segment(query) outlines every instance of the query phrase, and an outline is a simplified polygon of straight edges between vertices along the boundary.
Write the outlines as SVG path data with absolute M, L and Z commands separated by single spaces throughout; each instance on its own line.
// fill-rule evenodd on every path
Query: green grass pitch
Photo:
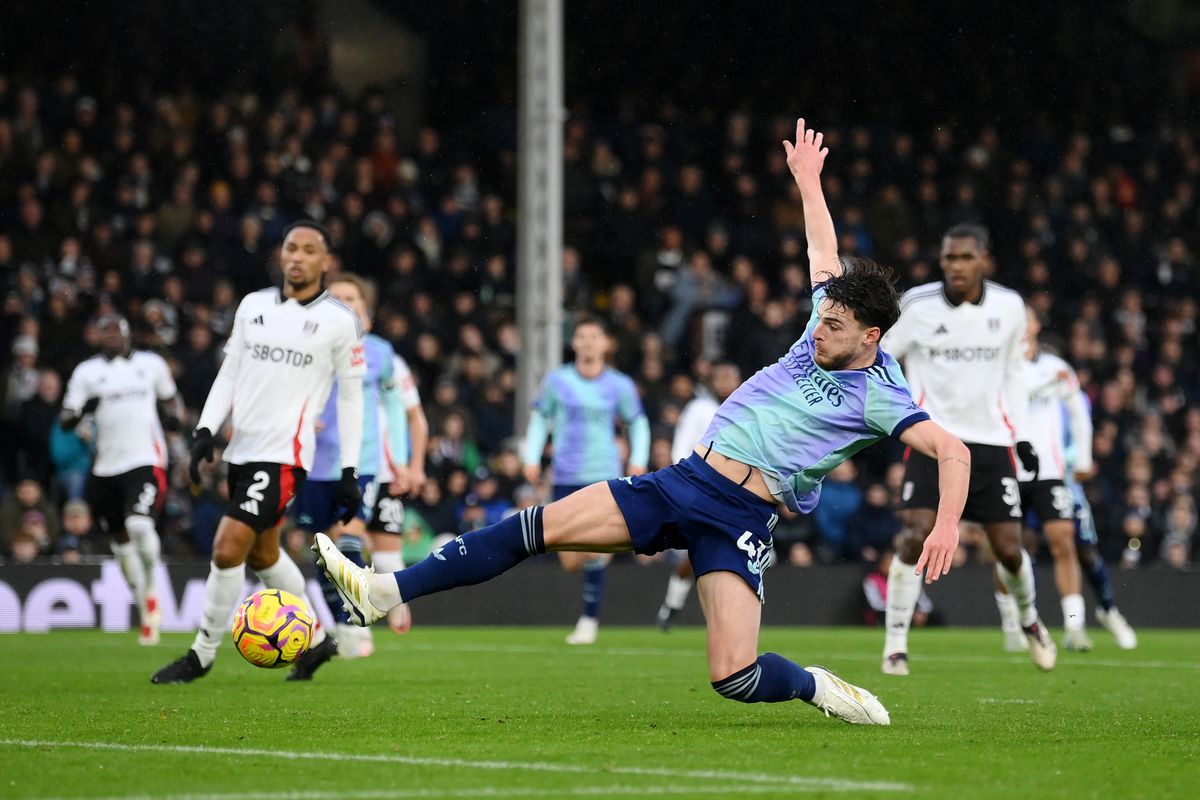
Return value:
M 762 648 L 826 666 L 877 693 L 892 713 L 891 728 L 849 726 L 798 702 L 747 706 L 722 699 L 709 689 L 702 630 L 605 629 L 596 647 L 574 649 L 562 643 L 565 630 L 546 628 L 420 628 L 404 637 L 379 629 L 374 658 L 328 664 L 311 684 L 284 683 L 282 671 L 255 670 L 226 645 L 210 675 L 191 686 L 153 687 L 149 674 L 185 649 L 190 637 L 171 635 L 158 648 L 139 648 L 131 635 L 80 632 L 0 636 L 0 798 L 169 798 L 195 800 L 328 800 L 335 798 L 718 797 L 1105 798 L 1200 796 L 1200 632 L 1141 631 L 1138 651 L 1118 651 L 1104 630 L 1092 630 L 1098 648 L 1090 654 L 1062 653 L 1055 672 L 1039 674 L 1026 658 L 1002 653 L 998 630 L 935 630 L 914 632 L 911 677 L 884 677 L 877 670 L 882 631 L 790 628 L 764 630 Z

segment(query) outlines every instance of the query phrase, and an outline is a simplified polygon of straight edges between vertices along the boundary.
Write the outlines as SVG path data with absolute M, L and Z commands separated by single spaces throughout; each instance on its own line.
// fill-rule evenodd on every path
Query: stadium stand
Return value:
M 1093 404 L 1097 471 L 1088 486 L 1105 556 L 1131 568 L 1155 561 L 1182 568 L 1195 558 L 1200 451 L 1200 279 L 1197 272 L 1200 166 L 1194 127 L 1166 117 L 1130 124 L 1145 99 L 1131 90 L 1156 68 L 1140 50 L 1090 61 L 1097 74 L 1055 75 L 1044 92 L 1073 81 L 1079 90 L 1036 121 L 1010 81 L 997 76 L 984 98 L 968 91 L 984 66 L 972 64 L 935 92 L 895 76 L 930 74 L 902 48 L 892 69 L 874 83 L 849 64 L 865 94 L 821 93 L 813 75 L 791 76 L 784 65 L 752 87 L 718 66 L 740 56 L 735 36 L 673 95 L 611 91 L 575 69 L 564 146 L 566 307 L 607 316 L 616 335 L 615 364 L 637 378 L 654 430 L 658 467 L 680 409 L 714 360 L 730 358 L 748 375 L 791 343 L 809 312 L 802 220 L 780 146 L 799 111 L 827 115 L 827 190 L 844 250 L 895 266 L 902 289 L 938 278 L 938 237 L 951 223 L 983 222 L 993 233 L 997 280 L 1022 291 L 1047 328 L 1047 341 L 1073 363 Z M 500 55 L 491 83 L 471 85 L 449 54 L 434 54 L 431 91 L 458 95 L 430 107 L 422 124 L 396 123 L 379 88 L 346 96 L 328 78 L 328 59 L 300 24 L 267 70 L 248 52 L 260 27 L 222 32 L 230 61 L 223 68 L 191 42 L 151 50 L 162 63 L 132 63 L 126 49 L 84 45 L 74 66 L 0 60 L 0 557 L 19 561 L 98 551 L 79 524 L 64 534 L 59 511 L 80 497 L 88 462 L 87 431 L 65 432 L 55 421 L 65 375 L 97 347 L 96 316 L 118 310 L 132 321 L 136 344 L 168 358 L 192 422 L 218 368 L 221 349 L 240 295 L 278 280 L 277 248 L 287 223 L 304 217 L 322 220 L 334 234 L 340 265 L 375 281 L 381 302 L 375 328 L 410 362 L 425 401 L 432 432 L 429 485 L 411 508 L 414 552 L 439 531 L 469 529 L 503 510 L 533 502 L 513 453 L 515 329 L 515 145 L 511 88 L 487 92 L 513 76 L 512 54 Z M 829 495 L 851 511 L 782 521 L 778 538 L 794 561 L 872 560 L 895 526 L 885 498 L 898 496 L 897 448 L 880 446 L 831 479 Z M 187 488 L 184 438 L 170 434 L 174 468 L 162 531 L 169 554 L 204 556 L 219 514 L 223 481 L 211 470 L 200 493 Z M 1107 103 L 1112 116 L 1085 128 L 1074 123 L 1119 55 L 1128 73 Z M 600 56 L 601 42 L 636 26 L 596 12 L 578 61 Z M 677 44 L 646 59 L 647 86 L 681 80 Z M 1102 48 L 1107 21 L 1100 15 L 1073 46 Z M 169 28 L 165 21 L 117 21 L 144 37 Z M 852 57 L 851 42 L 824 30 L 835 52 Z M 743 70 L 770 69 L 761 46 Z M 1027 125 L 1008 125 L 1000 106 Z M 491 52 L 470 37 L 467 52 Z

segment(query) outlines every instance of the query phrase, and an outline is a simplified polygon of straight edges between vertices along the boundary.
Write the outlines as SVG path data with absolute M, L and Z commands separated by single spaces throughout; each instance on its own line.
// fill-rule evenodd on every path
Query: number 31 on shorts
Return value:
M 1001 481 L 1003 489 L 1002 500 L 1009 508 L 1010 517 L 1021 518 L 1019 482 L 1015 479 L 1010 477 L 1002 477 Z

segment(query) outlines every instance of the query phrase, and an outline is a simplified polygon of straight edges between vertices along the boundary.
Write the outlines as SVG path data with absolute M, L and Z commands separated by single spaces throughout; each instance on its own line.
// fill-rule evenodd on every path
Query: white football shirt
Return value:
M 233 432 L 223 459 L 233 464 L 263 462 L 290 465 L 310 470 L 315 447 L 315 423 L 326 404 L 335 376 L 339 385 L 338 421 L 341 441 L 354 443 L 340 454 L 343 467 L 357 467 L 362 439 L 362 380 L 365 370 L 363 335 L 356 313 L 324 291 L 305 304 L 283 296 L 281 289 L 271 288 L 248 294 L 239 305 L 218 378 L 211 389 L 197 426 L 217 432 L 229 417 Z M 353 402 L 342 403 L 342 397 L 353 397 Z
M 901 296 L 901 317 L 880 343 L 885 351 L 904 361 L 903 369 L 916 402 L 929 413 L 931 419 L 965 442 L 1010 447 L 1017 441 L 1027 440 L 1026 423 L 1027 394 L 1025 384 L 1023 341 L 1026 327 L 1025 304 L 1015 291 L 986 280 L 979 302 L 953 305 L 945 295 L 942 281 L 913 288 Z
M 90 398 L 100 398 L 94 414 L 96 429 L 96 457 L 91 471 L 99 477 L 111 477 L 145 466 L 167 468 L 167 448 L 157 410 L 157 401 L 171 399 L 176 393 L 176 387 L 166 362 L 159 356 L 150 352 L 134 351 L 127 357 L 119 356 L 110 360 L 100 356 L 90 358 L 79 364 L 70 376 L 62 407 L 77 416 Z
M 1092 425 L 1089 413 L 1080 394 L 1077 376 L 1069 364 L 1058 356 L 1041 351 L 1024 363 L 1029 394 L 1028 427 L 1031 441 L 1039 457 L 1039 469 L 1036 476 L 1017 465 L 1019 481 L 1046 480 L 1061 480 L 1066 476 L 1067 462 L 1064 446 L 1066 427 L 1064 412 L 1069 420 L 1071 439 L 1075 444 L 1075 469 L 1082 472 L 1090 471 L 1092 464 Z
M 404 408 L 410 410 L 421 405 L 419 393 L 411 369 L 403 357 L 395 355 L 393 361 L 393 380 L 399 388 Z
M 705 393 L 697 396 L 686 404 L 680 414 L 674 433 L 671 454 L 672 461 L 676 463 L 692 454 L 696 446 L 700 441 L 720 406 L 710 394 Z

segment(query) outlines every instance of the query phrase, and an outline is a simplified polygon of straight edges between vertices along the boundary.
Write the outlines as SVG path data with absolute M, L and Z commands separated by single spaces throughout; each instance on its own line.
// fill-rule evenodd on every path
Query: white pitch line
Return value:
M 1011 698 L 995 698 L 983 697 L 978 699 L 979 703 L 999 704 L 1026 704 L 1035 705 L 1039 702 L 1031 699 Z
M 644 786 L 622 785 L 575 787 L 553 789 L 537 787 L 517 788 L 492 788 L 488 787 L 438 790 L 381 790 L 344 792 L 310 791 L 231 793 L 209 793 L 154 795 L 117 795 L 106 797 L 54 798 L 27 798 L 26 800 L 432 800 L 459 798 L 554 797 L 569 796 L 592 797 L 624 797 L 710 794 L 730 796 L 787 792 L 802 793 L 827 790 L 814 787 L 719 785 L 695 786 Z
M 501 645 L 425 642 L 404 642 L 398 650 L 519 654 L 548 654 L 624 656 L 676 656 L 694 658 L 705 656 L 702 650 L 622 647 L 607 648 L 603 647 L 572 648 L 538 645 Z M 1115 659 L 1094 659 L 1084 655 L 1070 662 L 1069 667 L 1085 666 L 1121 668 L 1200 670 L 1200 662 L 1140 661 L 1127 661 Z M 914 656 L 909 660 L 933 663 L 993 663 L 1028 664 L 1028 657 L 1014 656 L 963 655 L 950 655 Z M 880 656 L 861 653 L 822 653 L 820 657 L 828 661 L 877 661 Z
M 834 778 L 709 770 L 683 770 L 641 767 L 600 767 L 542 762 L 476 761 L 471 760 L 379 754 L 330 753 L 183 745 L 132 744 L 117 743 L 0 739 L 0 746 L 31 748 L 55 747 L 134 752 L 153 752 L 271 758 L 287 760 L 388 763 L 422 766 L 580 774 L 619 775 L 757 783 L 780 787 L 798 787 L 834 791 L 909 791 L 914 788 L 908 784 L 884 781 L 856 781 Z
M 598 647 L 570 648 L 551 645 L 502 645 L 405 641 L 394 647 L 386 647 L 387 652 L 399 652 L 405 650 L 428 652 L 443 652 L 568 655 L 584 657 L 591 655 L 645 657 L 673 657 L 702 658 L 706 655 L 703 650 L 658 648 L 618 647 Z M 1148 660 L 1130 661 L 1115 659 L 1092 658 L 1086 654 L 1073 655 L 1072 661 L 1063 663 L 1064 667 L 1090 667 L 1136 669 L 1167 669 L 1200 670 L 1200 662 Z M 918 655 L 910 655 L 910 661 L 917 663 L 988 663 L 1020 665 L 1030 663 L 1027 656 L 945 655 Z M 827 662 L 844 661 L 877 661 L 880 656 L 862 653 L 831 653 L 821 652 L 819 657 Z M 99 640 L 98 644 L 126 647 L 131 640 L 114 636 Z

